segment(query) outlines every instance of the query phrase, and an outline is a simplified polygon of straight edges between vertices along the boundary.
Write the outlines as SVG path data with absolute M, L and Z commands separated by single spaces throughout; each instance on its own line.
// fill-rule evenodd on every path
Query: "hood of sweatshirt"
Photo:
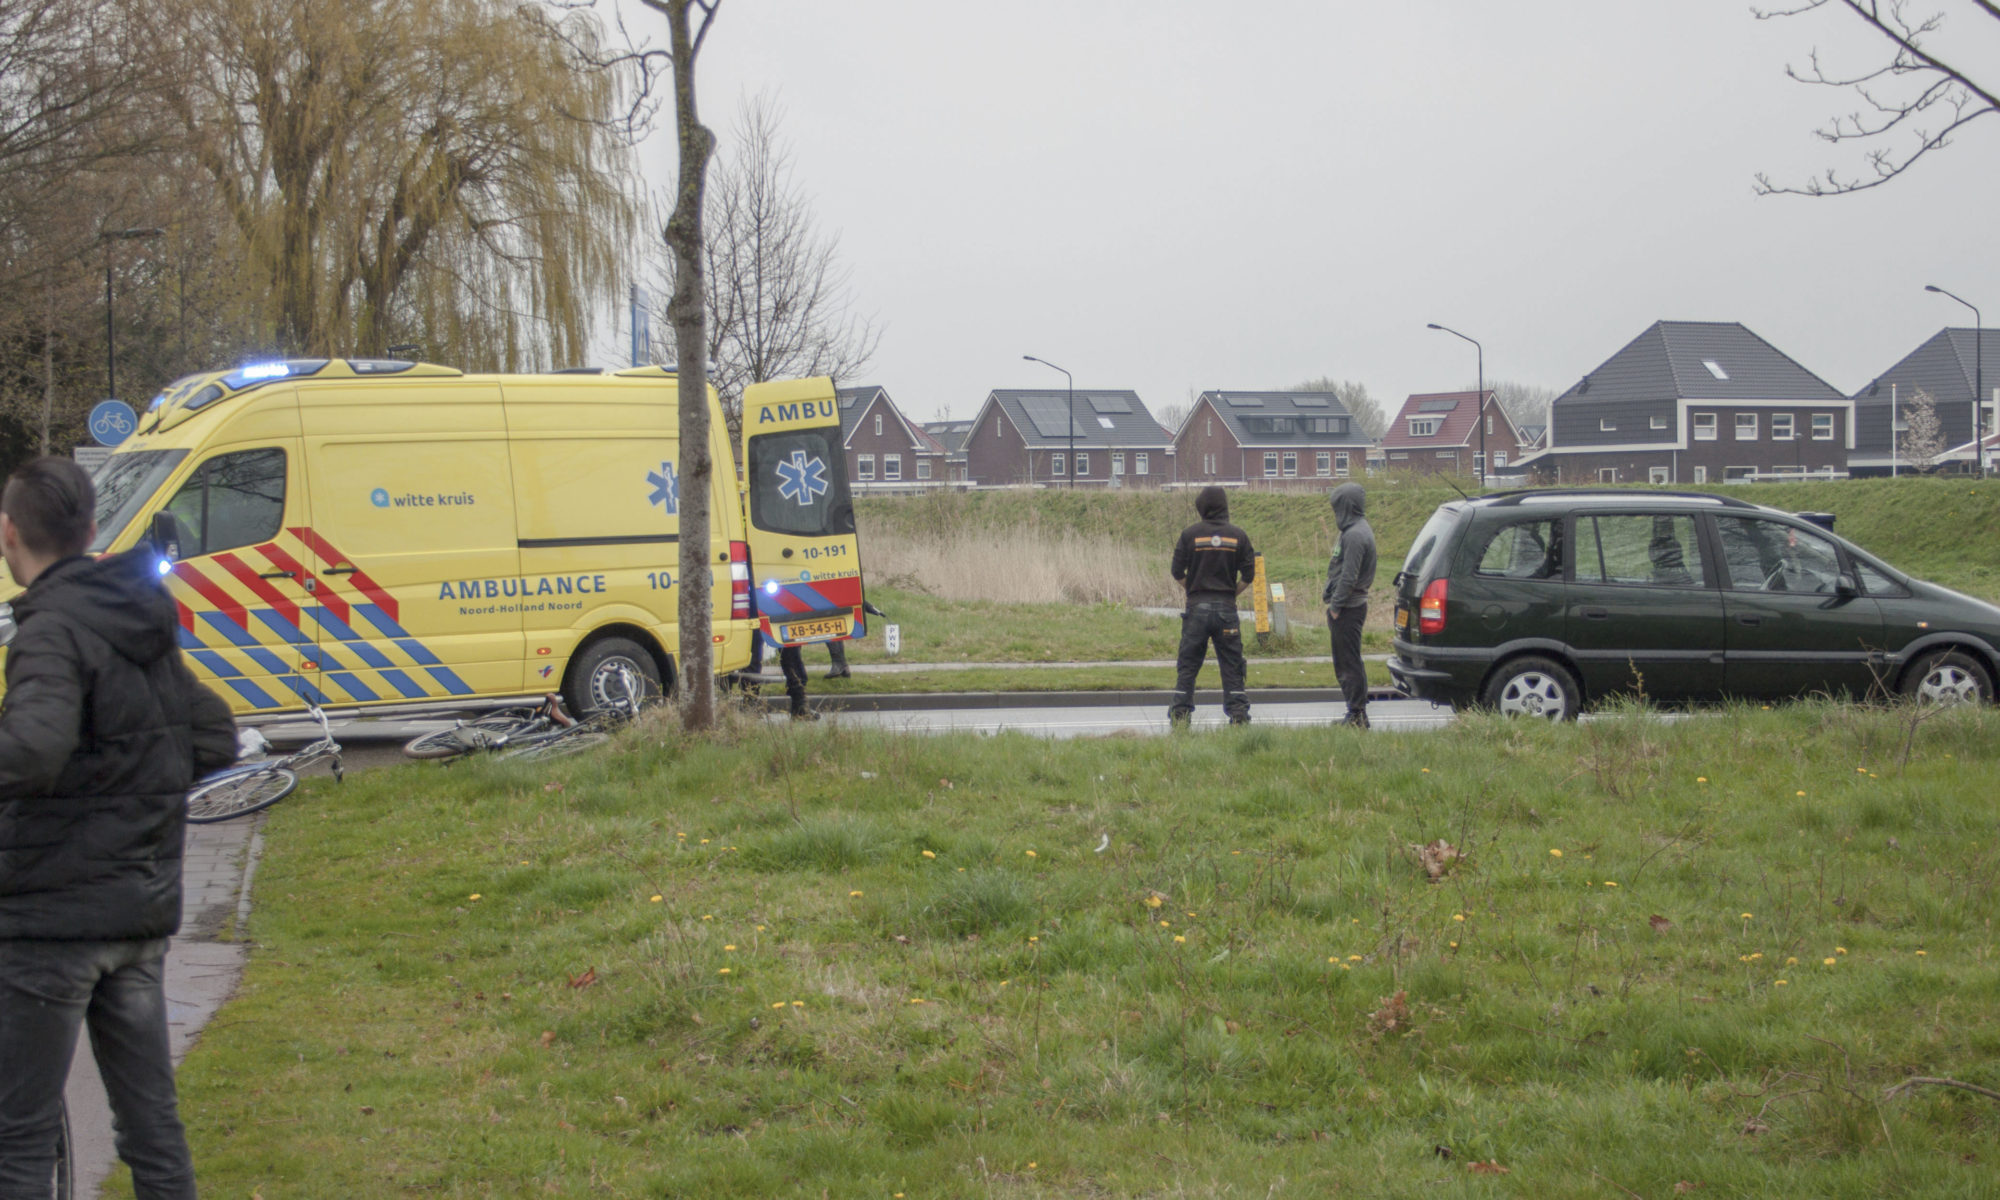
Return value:
M 1212 485 L 1203 488 L 1197 495 L 1195 501 L 1195 508 L 1199 516 L 1208 521 L 1220 522 L 1228 520 L 1228 500 L 1226 490 L 1219 486 Z
M 1336 488 L 1330 495 L 1330 502 L 1339 529 L 1345 530 L 1365 516 L 1365 489 L 1357 483 L 1347 483 Z

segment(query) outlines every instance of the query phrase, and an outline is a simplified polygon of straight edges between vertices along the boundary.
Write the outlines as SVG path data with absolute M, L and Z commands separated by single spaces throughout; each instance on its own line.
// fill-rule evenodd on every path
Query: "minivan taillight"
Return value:
M 1421 595 L 1418 611 L 1418 632 L 1427 635 L 1441 634 L 1445 627 L 1445 609 L 1448 591 L 1448 581 L 1442 577 L 1430 583 Z
M 747 541 L 730 541 L 729 546 L 731 592 L 731 619 L 749 619 L 752 615 L 750 573 Z

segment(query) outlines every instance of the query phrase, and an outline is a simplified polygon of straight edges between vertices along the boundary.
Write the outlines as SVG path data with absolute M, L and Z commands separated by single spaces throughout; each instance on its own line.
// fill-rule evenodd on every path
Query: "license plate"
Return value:
M 795 643 L 844 637 L 849 631 L 849 620 L 845 618 L 831 618 L 818 620 L 799 622 L 780 627 L 780 640 L 787 643 Z
M 1410 610 L 1407 606 L 1398 604 L 1395 611 L 1395 626 L 1401 632 L 1407 634 L 1410 628 Z

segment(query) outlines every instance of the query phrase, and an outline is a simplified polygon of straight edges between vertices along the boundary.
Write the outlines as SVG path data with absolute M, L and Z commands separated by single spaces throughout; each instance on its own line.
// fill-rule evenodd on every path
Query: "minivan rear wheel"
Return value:
M 1580 688 L 1574 676 L 1560 663 L 1538 656 L 1527 656 L 1506 662 L 1494 674 L 1485 689 L 1484 703 L 1506 716 L 1535 717 L 1553 721 L 1573 720 L 1577 716 L 1580 702 Z
M 1905 678 L 1904 694 L 1920 703 L 1944 705 L 1989 702 L 1993 699 L 1993 685 L 1984 667 L 1969 656 L 1957 651 L 1946 650 L 1933 653 L 1920 660 Z

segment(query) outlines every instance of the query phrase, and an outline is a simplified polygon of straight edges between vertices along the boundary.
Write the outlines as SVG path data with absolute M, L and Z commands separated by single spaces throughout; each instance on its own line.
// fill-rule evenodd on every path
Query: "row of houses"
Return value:
M 1518 425 L 1488 390 L 1419 394 L 1407 398 L 1379 440 L 1366 435 L 1338 396 L 1331 392 L 1217 390 L 1201 393 L 1176 429 L 1162 425 L 1133 390 L 994 390 L 971 420 L 912 422 L 879 385 L 839 390 L 850 482 L 861 491 L 935 486 L 1154 486 L 1216 483 L 1303 487 L 1379 470 L 1523 477 L 1547 483 L 1641 482 L 1691 484 L 1810 475 L 1841 477 L 1909 470 L 1907 405 L 1919 390 L 1932 398 L 1944 443 L 1934 463 L 1944 470 L 1972 470 L 2000 450 L 2000 332 L 1945 328 L 1849 397 L 1739 323 L 1658 321 L 1555 398 L 1546 425 Z M 1983 349 L 1996 350 L 1993 383 L 1985 382 Z

